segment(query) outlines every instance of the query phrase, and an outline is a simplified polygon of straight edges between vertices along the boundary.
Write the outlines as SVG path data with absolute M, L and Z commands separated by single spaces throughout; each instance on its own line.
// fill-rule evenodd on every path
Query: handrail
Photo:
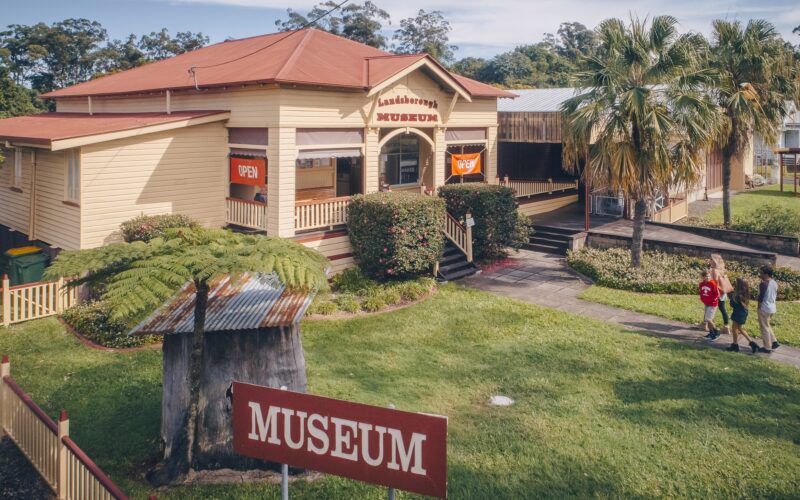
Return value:
M 226 223 L 258 230 L 267 230 L 268 207 L 268 203 L 226 197 Z
M 265 207 L 269 204 L 252 200 L 239 199 L 239 198 L 226 197 L 226 201 L 232 201 L 240 203 L 249 204 L 257 206 L 265 206 Z
M 520 179 L 511 179 L 506 176 L 500 183 L 514 190 L 516 198 L 528 197 L 540 194 L 551 194 L 556 191 L 564 191 L 574 189 L 578 189 L 579 185 L 579 180 L 574 180 L 554 181 L 551 179 L 540 180 Z
M 295 230 L 307 230 L 325 228 L 330 228 L 347 223 L 347 208 L 351 199 L 348 195 L 347 197 L 341 197 L 297 202 L 295 208 Z
M 40 408 L 32 399 L 16 382 L 11 376 L 3 376 L 3 381 L 38 418 L 51 431 L 56 435 L 58 432 L 58 427 L 55 421 Z
M 297 201 L 295 202 L 295 206 L 305 206 L 318 204 L 332 202 L 345 201 L 349 201 L 351 197 L 349 196 L 341 196 L 343 197 L 325 198 L 313 199 Z
M 472 262 L 473 258 L 472 251 L 472 233 L 470 224 L 463 224 L 452 216 L 449 212 L 444 215 L 446 215 L 443 231 L 446 237 L 460 250 L 466 255 L 468 262 Z M 471 213 L 467 213 L 467 220 L 471 217 Z
M 65 436 L 61 440 L 69 450 L 88 470 L 91 475 L 105 488 L 112 497 L 118 500 L 122 500 L 127 499 L 127 495 L 118 488 L 113 482 L 95 463 L 69 436 Z

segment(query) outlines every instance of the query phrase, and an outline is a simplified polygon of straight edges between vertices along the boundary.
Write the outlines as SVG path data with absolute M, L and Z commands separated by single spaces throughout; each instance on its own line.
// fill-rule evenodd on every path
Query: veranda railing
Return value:
M 346 224 L 347 220 L 347 207 L 350 201 L 350 197 L 338 197 L 319 200 L 312 200 L 296 202 L 295 213 L 295 228 L 297 231 L 335 227 L 334 226 Z
M 127 499 L 127 497 L 108 477 L 69 437 L 69 422 L 66 412 L 62 410 L 58 423 L 54 422 L 19 386 L 10 376 L 10 364 L 7 356 L 4 356 L 0 365 L 0 430 L 5 432 L 26 457 L 56 494 L 59 499 L 94 500 Z
M 21 285 L 11 286 L 7 275 L 3 275 L 2 284 L 2 323 L 5 327 L 11 324 L 60 314 L 66 308 L 71 306 L 77 302 L 77 292 L 75 288 L 68 287 L 62 278 L 57 281 L 32 283 Z
M 447 212 L 444 227 L 444 235 L 458 248 L 466 255 L 468 262 L 473 262 L 472 230 L 471 225 L 466 222 L 471 219 L 471 214 L 467 212 L 466 220 L 463 224 Z
M 555 192 L 561 192 L 574 189 L 578 189 L 579 185 L 577 180 L 573 181 L 552 181 L 552 179 L 542 180 L 528 180 L 510 179 L 506 177 L 502 180 L 502 184 L 513 189 L 517 198 L 527 197 L 542 194 L 551 194 Z
M 233 198 L 226 198 L 226 223 L 248 228 L 267 231 L 268 204 L 264 203 Z

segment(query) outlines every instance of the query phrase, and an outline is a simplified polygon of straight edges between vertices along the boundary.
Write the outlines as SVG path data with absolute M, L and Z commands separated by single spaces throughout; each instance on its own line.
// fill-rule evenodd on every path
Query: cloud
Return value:
M 633 4 L 626 0 L 572 0 L 568 2 L 556 0 L 494 0 L 372 0 L 380 7 L 388 11 L 392 17 L 392 25 L 387 28 L 393 30 L 401 19 L 415 15 L 418 10 L 440 10 L 452 25 L 451 42 L 461 47 L 460 55 L 490 56 L 518 45 L 539 41 L 544 33 L 556 31 L 560 23 L 570 21 L 580 22 L 589 27 L 594 27 L 602 20 L 613 17 L 628 18 L 631 12 L 640 17 L 667 14 L 677 17 L 683 29 L 709 34 L 711 20 L 721 18 L 746 21 L 751 18 L 765 18 L 773 22 L 786 39 L 799 43 L 800 38 L 790 32 L 800 24 L 800 7 L 796 0 L 766 0 L 759 3 L 741 0 L 676 0 L 666 3 L 662 0 L 641 0 Z M 264 8 L 284 10 L 288 6 L 286 0 L 170 0 L 174 4 L 206 4 Z M 309 9 L 319 2 L 305 0 L 301 2 L 291 2 L 291 8 L 302 11 Z

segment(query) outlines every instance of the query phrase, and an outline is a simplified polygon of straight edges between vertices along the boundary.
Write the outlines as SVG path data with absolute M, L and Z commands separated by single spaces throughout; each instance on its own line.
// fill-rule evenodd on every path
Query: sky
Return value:
M 746 20 L 753 18 L 764 18 L 774 23 L 785 39 L 795 44 L 800 43 L 800 37 L 791 30 L 800 25 L 800 0 L 670 0 L 641 0 L 637 2 L 618 0 L 502 0 L 372 0 L 390 13 L 392 23 L 385 31 L 390 35 L 401 19 L 415 15 L 419 9 L 440 10 L 453 27 L 450 41 L 458 46 L 457 56 L 491 57 L 520 45 L 539 41 L 546 32 L 555 33 L 561 22 L 578 21 L 591 28 L 604 19 L 612 17 L 627 18 L 632 12 L 640 17 L 667 14 L 677 17 L 683 29 L 709 34 L 711 19 Z M 111 37 L 121 39 L 132 33 L 139 35 L 167 27 L 173 34 L 179 31 L 199 31 L 209 36 L 213 42 L 274 32 L 276 19 L 284 17 L 287 6 L 302 12 L 312 7 L 316 1 L 240 0 L 0 0 L 0 27 L 10 24 L 50 23 L 71 17 L 84 17 L 101 22 Z

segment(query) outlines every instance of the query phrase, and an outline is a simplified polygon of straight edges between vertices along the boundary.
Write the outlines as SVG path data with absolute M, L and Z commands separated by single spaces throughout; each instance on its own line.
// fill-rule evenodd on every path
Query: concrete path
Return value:
M 723 349 L 731 344 L 731 336 L 724 335 L 712 343 L 703 338 L 704 332 L 689 325 L 646 314 L 581 300 L 577 296 L 590 285 L 568 268 L 562 256 L 523 250 L 511 258 L 508 265 L 496 270 L 475 275 L 462 281 L 466 285 L 504 296 L 600 320 L 614 322 L 630 330 L 647 332 L 658 336 L 675 339 L 700 347 Z M 770 354 L 757 354 L 757 356 L 800 368 L 800 349 L 784 346 Z M 749 355 L 750 348 L 740 339 L 742 355 Z

